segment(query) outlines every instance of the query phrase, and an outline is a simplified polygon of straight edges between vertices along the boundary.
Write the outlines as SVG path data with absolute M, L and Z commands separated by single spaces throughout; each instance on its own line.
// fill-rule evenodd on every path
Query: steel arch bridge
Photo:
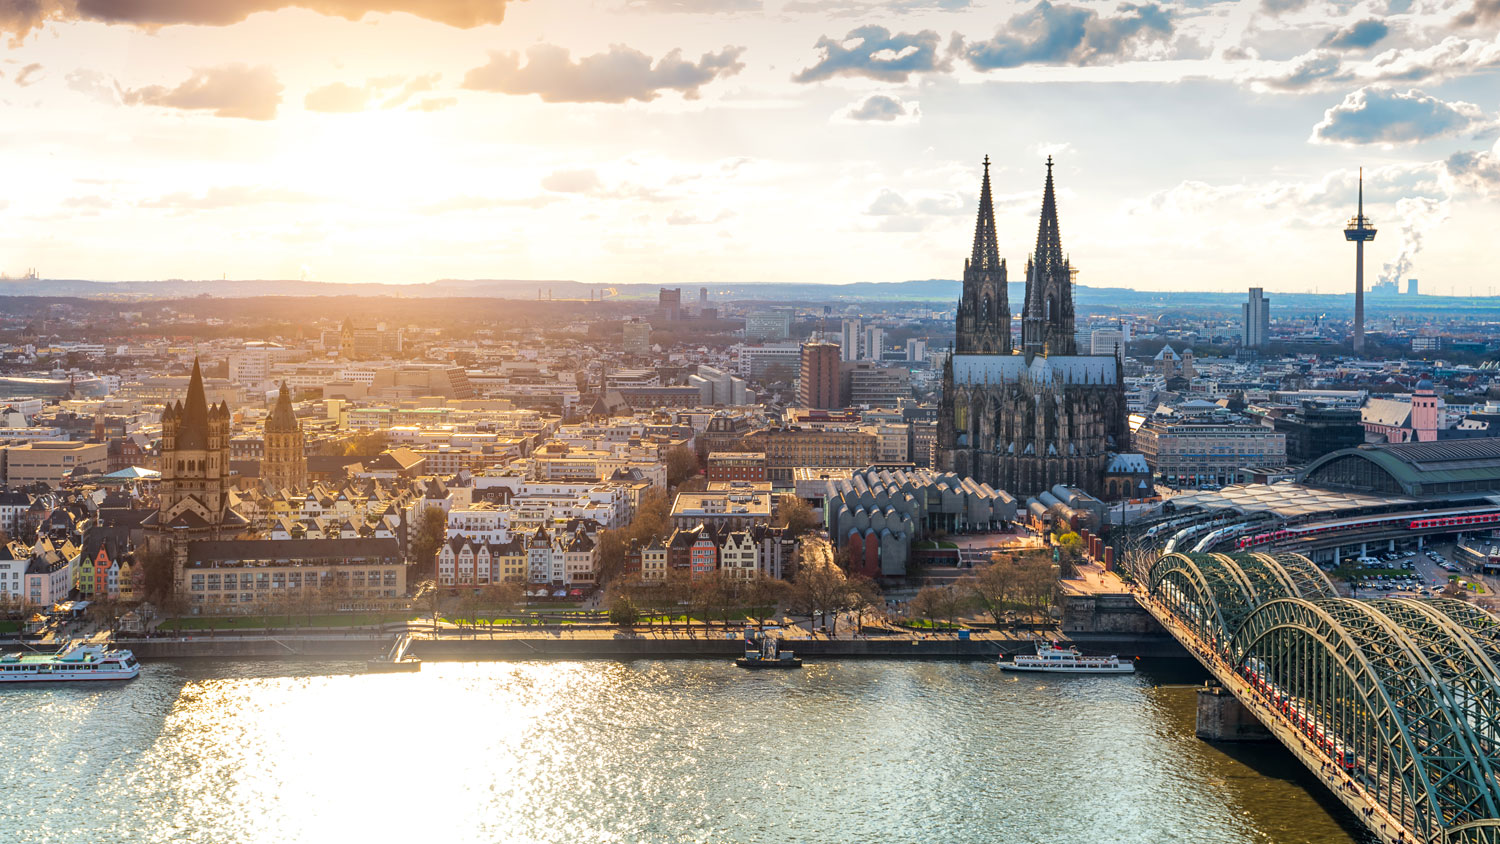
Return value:
M 1370 827 L 1386 840 L 1460 844 L 1500 844 L 1500 618 L 1461 601 L 1388 598 L 1368 601 L 1340 598 L 1325 574 L 1307 558 L 1296 554 L 1169 553 L 1135 574 L 1145 590 L 1142 602 L 1230 688 L 1305 763 L 1323 772 L 1343 801 L 1359 808 Z

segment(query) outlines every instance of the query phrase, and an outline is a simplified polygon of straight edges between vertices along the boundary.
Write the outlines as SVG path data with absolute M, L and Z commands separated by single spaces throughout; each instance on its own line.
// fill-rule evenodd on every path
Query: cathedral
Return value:
M 1103 497 L 1114 451 L 1124 445 L 1126 431 L 1123 377 L 1118 356 L 1081 354 L 1076 347 L 1071 267 L 1061 245 L 1052 170 L 1049 156 L 1036 247 L 1026 266 L 1020 349 L 1013 348 L 1006 264 L 999 256 L 988 163 L 986 156 L 972 253 L 965 263 L 962 297 L 957 309 L 955 349 L 944 364 L 937 444 L 940 469 L 981 481 L 1018 497 L 1034 496 L 1061 483 Z

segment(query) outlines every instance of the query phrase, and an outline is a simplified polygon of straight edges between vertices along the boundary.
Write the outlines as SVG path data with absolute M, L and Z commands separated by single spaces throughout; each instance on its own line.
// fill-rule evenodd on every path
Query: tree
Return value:
M 836 567 L 820 559 L 802 566 L 792 584 L 789 596 L 789 603 L 802 614 L 808 615 L 810 627 L 816 616 L 822 615 L 824 627 L 828 625 L 828 613 L 837 611 L 846 599 L 848 590 L 847 577 Z
M 1019 579 L 1019 571 L 1013 556 L 994 553 L 989 563 L 978 568 L 969 576 L 959 581 L 960 586 L 970 594 L 977 605 L 992 618 L 997 626 L 1003 623 L 1003 616 L 1010 608 L 1010 604 L 1014 601 Z
M 666 467 L 668 485 L 675 488 L 685 480 L 697 474 L 698 470 L 698 460 L 691 450 L 679 445 L 668 450 L 664 458 Z
M 792 537 L 798 538 L 819 528 L 821 518 L 805 500 L 798 496 L 782 496 L 777 519 L 777 526 L 785 528 Z
M 629 529 L 607 529 L 600 532 L 596 547 L 596 568 L 597 580 L 601 585 L 610 582 L 623 570 L 627 556 L 630 550 Z
M 932 623 L 939 618 L 946 619 L 949 627 L 955 626 L 956 619 L 966 606 L 965 597 L 962 591 L 950 584 L 942 586 L 928 586 L 919 591 L 912 601 L 911 608 Z
M 379 455 L 390 447 L 389 435 L 384 431 L 377 430 L 366 434 L 358 435 L 343 444 L 342 456 L 349 457 L 374 457 Z
M 435 572 L 435 555 L 446 540 L 447 524 L 447 515 L 440 507 L 428 506 L 419 511 L 416 522 L 416 530 L 411 541 L 412 570 L 409 576 L 418 578 L 433 577 Z
M 614 595 L 610 603 L 608 612 L 610 623 L 622 627 L 631 627 L 638 621 L 640 614 L 638 608 L 628 595 L 621 592 Z

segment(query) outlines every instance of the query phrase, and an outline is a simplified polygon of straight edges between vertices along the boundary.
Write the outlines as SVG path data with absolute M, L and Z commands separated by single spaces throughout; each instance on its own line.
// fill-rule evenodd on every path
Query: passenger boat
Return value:
M 745 656 L 735 660 L 737 666 L 749 669 L 793 669 L 802 667 L 802 660 L 796 657 L 792 651 L 781 650 L 779 640 L 747 628 L 745 634 Z
M 1102 674 L 1117 674 L 1134 673 L 1135 665 L 1127 660 L 1122 662 L 1117 656 L 1084 656 L 1075 647 L 1061 648 L 1054 643 L 1037 642 L 1036 654 L 1018 654 L 1010 661 L 1001 660 L 998 664 L 1002 670 L 1030 672 Z
M 133 679 L 140 673 L 140 667 L 130 650 L 111 650 L 100 644 L 78 644 L 55 653 L 8 653 L 0 656 L 0 683 L 31 682 L 60 682 Z

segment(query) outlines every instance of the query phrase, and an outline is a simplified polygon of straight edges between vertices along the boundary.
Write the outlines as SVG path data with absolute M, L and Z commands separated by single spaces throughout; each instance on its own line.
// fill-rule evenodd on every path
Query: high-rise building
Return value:
M 295 416 L 287 384 L 283 382 L 275 405 L 264 426 L 264 452 L 261 465 L 261 479 L 271 490 L 303 491 L 307 484 L 307 467 L 305 438 L 300 422 Z
M 906 358 L 908 362 L 925 362 L 927 355 L 927 340 L 909 339 L 906 345 Z
M 862 325 L 860 319 L 845 319 L 842 323 L 842 328 L 840 340 L 841 356 L 845 362 L 860 360 L 861 345 L 863 340 L 862 331 Z
M 884 332 L 882 328 L 874 326 L 866 326 L 863 331 L 863 346 L 861 359 L 875 361 L 881 360 L 884 352 Z
M 1249 288 L 1249 299 L 1242 307 L 1242 326 L 1241 339 L 1243 348 L 1263 348 L 1269 338 L 1269 298 L 1264 296 L 1262 287 Z
M 1408 281 L 1408 295 L 1413 296 L 1419 296 L 1419 288 L 1418 279 L 1414 278 L 1410 278 Z
M 1375 240 L 1377 230 L 1371 226 L 1371 222 L 1363 213 L 1362 188 L 1362 167 L 1359 179 L 1359 195 L 1357 215 L 1349 221 L 1344 231 L 1346 240 L 1356 244 L 1353 350 L 1356 355 L 1363 355 L 1365 348 L 1364 317 L 1363 264 L 1364 243 Z
M 624 351 L 628 354 L 644 355 L 650 353 L 650 337 L 652 327 L 650 323 L 639 319 L 632 319 L 625 322 L 622 326 Z
M 793 311 L 789 308 L 772 308 L 753 312 L 747 315 L 745 325 L 745 336 L 747 340 L 770 341 L 786 341 L 790 336 Z
M 840 346 L 827 343 L 808 343 L 801 346 L 801 366 L 798 387 L 799 404 L 807 408 L 832 409 L 840 407 Z
M 658 312 L 662 319 L 669 322 L 681 320 L 681 288 L 659 288 Z
M 1049 156 L 1036 247 L 1027 267 L 1021 354 L 1012 350 L 1004 263 L 999 260 L 987 157 L 972 255 L 966 262 L 963 291 L 956 322 L 956 350 L 944 364 L 937 436 L 940 468 L 989 484 L 1019 497 L 1035 495 L 1061 483 L 1098 495 L 1105 491 L 1112 451 L 1123 447 L 1126 435 L 1122 364 L 1115 356 L 1079 355 L 1075 347 L 1072 273 L 1061 244 L 1051 160 Z
M 1126 351 L 1126 335 L 1124 330 L 1120 328 L 1099 328 L 1090 332 L 1088 347 L 1092 355 L 1118 355 L 1123 361 Z

